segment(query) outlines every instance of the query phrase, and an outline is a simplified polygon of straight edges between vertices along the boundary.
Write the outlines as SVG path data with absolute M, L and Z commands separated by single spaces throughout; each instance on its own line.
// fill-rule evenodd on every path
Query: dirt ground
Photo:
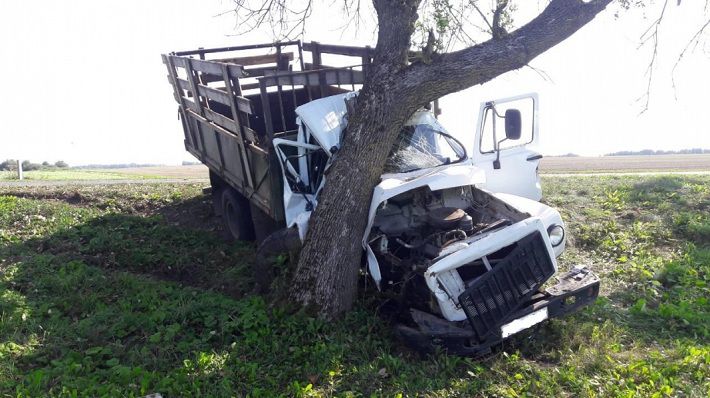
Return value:
M 115 169 L 111 170 L 120 173 L 138 175 L 152 175 L 177 179 L 181 178 L 190 179 L 197 179 L 208 178 L 208 168 L 203 165 L 190 165 L 186 166 L 162 166 L 142 167 Z
M 545 157 L 541 160 L 540 167 L 541 173 L 548 173 L 607 172 L 632 172 L 655 171 L 710 171 L 710 154 L 702 154 L 700 155 L 665 155 L 643 156 L 620 156 L 598 157 Z

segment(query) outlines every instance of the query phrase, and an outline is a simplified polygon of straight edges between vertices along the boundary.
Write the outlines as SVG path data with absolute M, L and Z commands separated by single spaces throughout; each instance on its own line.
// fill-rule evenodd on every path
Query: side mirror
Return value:
M 521 116 L 521 112 L 517 109 L 508 109 L 505 113 L 505 131 L 506 139 L 511 140 L 517 140 L 521 138 L 521 127 L 522 123 Z

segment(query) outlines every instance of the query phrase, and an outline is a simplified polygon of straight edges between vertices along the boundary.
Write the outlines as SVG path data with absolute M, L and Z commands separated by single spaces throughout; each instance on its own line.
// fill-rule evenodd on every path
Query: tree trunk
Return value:
M 366 224 L 373 188 L 379 181 L 386 159 L 401 127 L 416 109 L 444 95 L 485 82 L 505 72 L 522 67 L 538 55 L 568 37 L 588 22 L 612 0 L 555 0 L 535 19 L 511 34 L 454 53 L 435 56 L 431 62 L 407 65 L 407 58 L 420 0 L 374 0 L 379 22 L 378 40 L 373 63 L 368 69 L 367 80 L 358 97 L 354 114 L 350 115 L 344 142 L 326 176 L 326 181 L 311 219 L 290 293 L 291 298 L 325 318 L 332 318 L 350 309 L 357 293 L 357 280 L 363 250 L 361 244 Z
M 309 220 L 307 236 L 299 260 L 290 295 L 293 300 L 313 309 L 320 317 L 331 318 L 350 309 L 357 292 L 357 279 L 363 251 L 361 242 L 366 225 L 373 188 L 378 182 L 388 155 L 401 126 L 419 105 L 415 100 L 404 101 L 395 94 L 394 88 L 398 86 L 402 71 L 406 66 L 411 37 L 417 17 L 416 11 L 420 0 L 375 0 L 374 4 L 380 21 L 389 19 L 393 23 L 379 25 L 378 40 L 372 65 L 368 67 L 367 81 L 357 97 L 354 115 L 348 115 L 348 126 L 342 145 L 325 177 L 326 182 L 320 195 L 316 209 Z
M 291 296 L 294 300 L 312 308 L 318 314 L 327 318 L 335 316 L 351 308 L 353 300 L 356 295 L 358 272 L 361 262 L 363 233 L 365 229 L 373 187 L 377 184 L 390 147 L 385 140 L 367 140 L 374 135 L 386 136 L 395 135 L 401 123 L 392 119 L 392 115 L 383 114 L 381 101 L 375 98 L 362 98 L 358 100 L 359 114 L 365 117 L 350 121 L 347 134 L 351 136 L 359 135 L 362 139 L 350 139 L 341 149 L 326 176 L 326 181 L 316 208 L 310 219 L 306 240 L 300 255 L 297 271 L 294 277 Z

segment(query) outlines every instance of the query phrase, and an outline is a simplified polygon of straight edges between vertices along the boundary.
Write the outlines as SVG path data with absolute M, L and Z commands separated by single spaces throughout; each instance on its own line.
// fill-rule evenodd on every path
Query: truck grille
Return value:
M 542 284 L 554 274 L 554 267 L 541 234 L 537 232 L 533 232 L 520 240 L 508 255 L 498 262 L 491 271 L 487 272 L 479 278 L 459 296 L 459 301 L 468 318 L 471 325 L 479 340 L 484 340 L 488 334 L 499 329 L 501 325 L 505 322 L 510 314 L 514 312 L 534 294 Z

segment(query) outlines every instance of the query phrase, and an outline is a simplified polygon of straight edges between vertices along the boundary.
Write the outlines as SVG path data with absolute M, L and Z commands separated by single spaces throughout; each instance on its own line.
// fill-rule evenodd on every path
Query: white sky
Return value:
M 214 17 L 231 6 L 230 0 L 1 0 L 0 5 L 0 75 L 3 81 L 0 99 L 0 159 L 20 157 L 34 161 L 62 159 L 74 165 L 92 163 L 175 163 L 193 159 L 183 149 L 182 131 L 160 54 L 171 51 L 271 41 L 271 34 L 265 30 L 236 38 L 234 16 Z M 661 29 L 658 60 L 649 110 L 639 116 L 643 104 L 635 100 L 645 92 L 645 70 L 650 58 L 650 48 L 638 49 L 639 37 L 659 11 L 658 0 L 644 12 L 637 10 L 614 18 L 610 9 L 568 40 L 533 61 L 532 65 L 548 74 L 553 81 L 546 81 L 530 68 L 508 73 L 482 86 L 477 86 L 442 100 L 442 120 L 449 130 L 467 144 L 472 144 L 479 102 L 537 90 L 541 99 L 541 151 L 546 154 L 573 153 L 595 155 L 620 150 L 710 148 L 710 114 L 707 97 L 710 92 L 710 44 L 705 42 L 682 62 L 676 72 L 677 101 L 671 83 L 671 71 L 678 54 L 707 15 L 701 1 L 685 2 L 679 7 L 672 1 Z M 327 13 L 340 13 L 339 8 L 326 6 L 312 21 L 305 39 L 338 44 L 375 44 L 372 28 L 362 28 L 357 34 L 335 31 L 340 21 Z M 537 10 L 538 2 L 525 2 L 528 15 Z

